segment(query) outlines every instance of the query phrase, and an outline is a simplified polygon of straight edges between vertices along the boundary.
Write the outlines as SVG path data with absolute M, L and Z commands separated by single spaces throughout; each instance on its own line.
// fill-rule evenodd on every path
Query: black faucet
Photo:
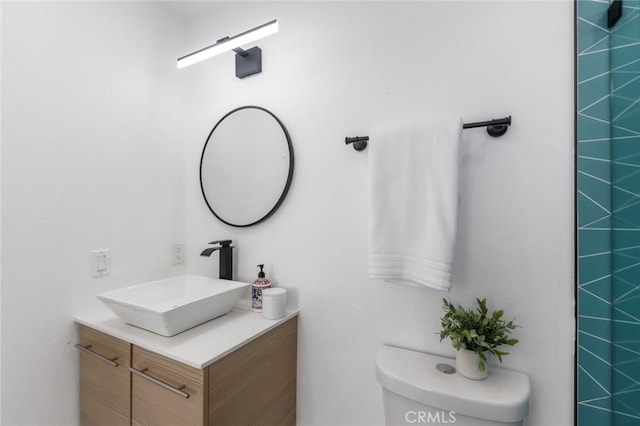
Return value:
M 220 250 L 219 275 L 219 279 L 233 280 L 232 274 L 233 260 L 232 252 L 233 246 L 231 246 L 232 240 L 221 240 L 209 242 L 209 244 L 221 244 L 217 247 L 209 247 L 202 251 L 200 255 L 205 257 L 209 257 L 215 250 Z

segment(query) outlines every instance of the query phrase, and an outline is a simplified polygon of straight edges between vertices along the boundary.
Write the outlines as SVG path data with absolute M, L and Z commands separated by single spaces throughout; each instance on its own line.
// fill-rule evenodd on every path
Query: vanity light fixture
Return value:
M 182 68 L 212 57 L 227 51 L 232 50 L 236 53 L 236 77 L 243 78 L 261 72 L 261 50 L 258 46 L 245 50 L 239 47 L 278 32 L 278 20 L 276 19 L 259 26 L 231 37 L 225 37 L 219 40 L 214 44 L 184 56 L 177 60 L 177 68 Z

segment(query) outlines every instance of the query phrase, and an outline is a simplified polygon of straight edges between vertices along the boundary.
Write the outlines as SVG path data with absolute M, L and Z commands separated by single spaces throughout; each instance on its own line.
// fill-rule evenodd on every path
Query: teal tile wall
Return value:
M 578 0 L 577 5 L 577 137 L 578 289 L 577 293 L 578 323 L 577 381 L 578 387 L 578 426 L 623 426 L 640 424 L 640 304 L 640 0 L 624 0 L 623 17 L 610 32 L 606 24 L 608 3 L 604 1 Z
M 607 4 L 595 1 L 578 1 L 577 40 L 577 156 L 578 276 L 577 306 L 578 316 L 577 382 L 578 416 L 578 426 L 602 426 L 611 425 L 613 375 L 611 368 L 613 357 L 611 317 L 612 278 L 612 241 L 611 237 L 612 217 L 611 160 L 612 156 L 611 127 L 609 32 L 606 28 L 606 18 Z
M 640 0 L 625 0 L 623 17 L 611 31 L 611 57 L 612 187 L 612 250 L 613 286 L 612 290 L 613 348 L 612 418 L 614 426 L 640 425 L 640 419 Z

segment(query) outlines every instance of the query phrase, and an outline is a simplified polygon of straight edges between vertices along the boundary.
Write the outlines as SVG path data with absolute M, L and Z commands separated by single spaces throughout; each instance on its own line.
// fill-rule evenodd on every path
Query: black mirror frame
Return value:
M 270 111 L 262 107 L 252 105 L 248 105 L 233 109 L 222 117 L 213 128 L 206 139 L 201 155 L 199 171 L 200 186 L 204 201 L 209 209 L 218 220 L 230 226 L 237 227 L 249 227 L 261 223 L 271 216 L 282 204 L 289 190 L 292 180 L 294 168 L 294 153 L 291 139 L 287 129 L 278 117 Z M 229 116 L 234 113 L 246 109 L 257 109 L 266 112 L 274 118 L 282 129 L 287 141 L 289 153 L 289 169 L 287 179 L 283 190 L 279 198 L 271 210 L 262 217 L 254 222 L 247 224 L 235 224 L 224 219 L 217 214 L 209 202 L 205 194 L 202 176 L 202 170 L 204 157 L 210 138 L 218 126 Z

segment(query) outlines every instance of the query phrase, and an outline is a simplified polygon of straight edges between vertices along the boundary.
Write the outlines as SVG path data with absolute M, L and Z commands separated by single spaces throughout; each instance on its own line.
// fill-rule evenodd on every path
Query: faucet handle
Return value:
M 230 245 L 232 242 L 232 240 L 216 240 L 218 241 L 214 241 L 207 243 L 210 244 L 219 244 L 223 247 L 230 247 Z

